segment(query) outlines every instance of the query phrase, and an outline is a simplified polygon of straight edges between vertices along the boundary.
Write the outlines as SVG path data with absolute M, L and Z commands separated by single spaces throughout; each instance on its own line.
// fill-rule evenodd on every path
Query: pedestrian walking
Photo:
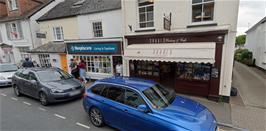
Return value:
M 70 65 L 69 66 L 71 70 L 71 74 L 77 79 L 79 78 L 79 69 L 77 63 L 74 59 L 69 60 L 71 61 Z
M 25 61 L 23 62 L 22 67 L 26 68 L 30 68 L 35 66 L 34 65 L 33 62 L 28 59 L 30 58 L 25 58 Z
M 85 61 L 81 59 L 79 65 L 78 64 L 79 74 L 82 81 L 83 82 L 86 84 L 87 83 L 86 76 L 86 66 Z
M 119 62 L 116 66 L 116 76 L 122 76 L 122 64 Z

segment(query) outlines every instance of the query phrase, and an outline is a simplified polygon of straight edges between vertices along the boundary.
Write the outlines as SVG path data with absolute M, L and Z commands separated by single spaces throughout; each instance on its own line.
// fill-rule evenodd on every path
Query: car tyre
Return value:
M 89 112 L 89 114 L 90 120 L 93 125 L 97 127 L 101 127 L 104 126 L 104 122 L 103 117 L 101 112 L 98 108 L 94 107 L 92 107 Z
M 40 92 L 39 94 L 39 98 L 40 102 L 43 106 L 47 106 L 49 103 L 47 99 L 47 95 L 43 92 Z
M 13 85 L 14 93 L 15 95 L 19 97 L 20 95 L 21 97 L 21 94 L 17 85 Z

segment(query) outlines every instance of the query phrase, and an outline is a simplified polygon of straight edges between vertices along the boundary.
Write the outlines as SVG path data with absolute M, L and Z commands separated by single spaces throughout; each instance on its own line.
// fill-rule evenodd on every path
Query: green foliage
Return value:
M 253 55 L 252 52 L 251 52 L 247 49 L 237 49 L 235 52 L 234 58 L 235 60 L 248 65 L 252 65 L 253 63 L 253 57 L 252 59 Z
M 238 37 L 237 35 L 235 42 L 235 46 L 240 46 L 238 47 L 244 46 L 244 45 L 246 41 L 246 35 L 239 35 Z

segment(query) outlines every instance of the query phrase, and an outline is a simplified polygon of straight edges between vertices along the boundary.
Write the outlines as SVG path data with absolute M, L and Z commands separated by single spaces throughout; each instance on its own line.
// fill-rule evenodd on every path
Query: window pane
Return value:
M 139 15 L 140 22 L 145 22 L 146 18 L 145 13 Z
M 192 0 L 193 5 L 194 4 L 197 3 L 201 3 L 203 1 L 201 0 Z
M 214 3 L 210 3 L 202 5 L 204 6 L 203 13 L 204 11 L 203 15 L 203 19 L 204 21 L 213 20 L 214 5 Z
M 148 22 L 147 25 L 147 27 L 153 27 L 154 26 L 154 22 Z
M 213 0 L 204 0 L 204 2 L 215 1 Z
M 148 12 L 147 15 L 147 21 L 153 21 L 153 12 Z
M 135 92 L 133 91 L 127 90 L 126 93 L 126 104 L 132 107 L 136 108 L 140 105 L 145 104 L 145 103 L 141 97 Z
M 111 86 L 109 88 L 108 94 L 108 98 L 115 101 L 122 103 L 124 103 L 125 90 L 119 87 Z
M 193 5 L 192 10 L 192 21 L 195 22 L 201 21 L 202 18 L 201 14 L 202 10 L 202 5 Z
M 149 6 L 145 9 L 147 9 L 147 12 L 152 11 L 153 11 L 153 6 Z
M 139 13 L 141 13 L 145 12 L 145 7 L 141 7 L 143 8 L 139 8 Z
M 145 28 L 146 27 L 146 23 L 140 23 L 140 28 Z
M 92 88 L 92 91 L 94 94 L 101 95 L 102 90 L 104 89 L 104 85 L 103 85 L 99 84 L 101 85 L 97 85 Z

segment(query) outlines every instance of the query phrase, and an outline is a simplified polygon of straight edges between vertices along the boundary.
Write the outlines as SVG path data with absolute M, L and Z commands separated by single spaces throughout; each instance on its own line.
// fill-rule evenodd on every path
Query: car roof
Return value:
M 140 79 L 142 78 L 128 77 L 109 77 L 111 78 L 107 78 L 96 81 L 96 82 L 100 83 L 103 82 L 107 83 L 114 84 L 122 85 L 131 87 L 140 91 L 146 90 L 147 89 L 155 85 L 156 84 L 158 83 L 155 82 L 150 80 Z
M 59 68 L 50 68 L 38 67 L 34 67 L 32 68 L 23 68 L 23 70 L 29 70 L 34 72 L 45 71 L 52 71 L 57 69 Z

